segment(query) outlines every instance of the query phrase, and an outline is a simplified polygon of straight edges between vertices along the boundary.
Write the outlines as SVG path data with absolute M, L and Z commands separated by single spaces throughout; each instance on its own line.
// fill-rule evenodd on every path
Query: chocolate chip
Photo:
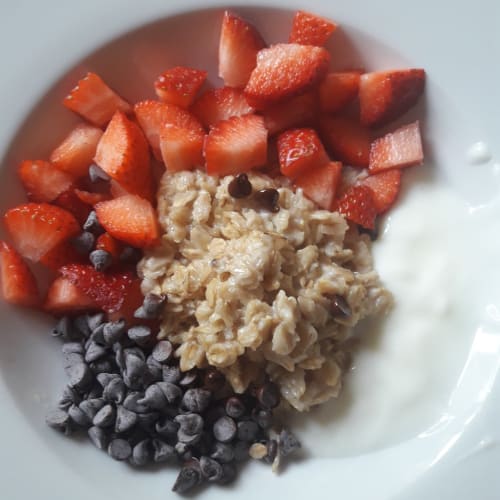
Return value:
M 179 493 L 184 493 L 192 489 L 196 486 L 202 482 L 202 475 L 200 467 L 198 461 L 191 460 L 182 467 L 172 488 L 172 491 Z
M 162 340 L 156 344 L 152 352 L 152 356 L 157 362 L 162 364 L 167 362 L 171 357 L 173 351 L 173 347 L 171 343 L 167 340 Z
M 122 433 L 126 432 L 132 428 L 136 424 L 137 420 L 137 414 L 120 405 L 117 408 L 116 413 L 115 428 L 115 432 Z
M 243 173 L 240 173 L 233 178 L 228 185 L 228 192 L 231 197 L 238 199 L 248 197 L 252 192 L 252 185 L 249 180 L 247 174 Z
M 166 382 L 159 382 L 155 385 L 158 385 L 167 399 L 168 403 L 172 404 L 179 400 L 182 396 L 182 392 L 181 388 L 176 385 L 172 383 Z
M 256 192 L 253 197 L 255 201 L 259 206 L 261 208 L 268 211 L 276 213 L 280 210 L 279 201 L 279 193 L 276 189 L 272 188 L 266 188 Z
M 108 251 L 101 249 L 97 249 L 92 251 L 91 251 L 89 255 L 89 259 L 95 270 L 100 271 L 104 271 L 108 269 L 112 265 L 113 261 L 113 257 Z
M 258 389 L 256 393 L 257 398 L 262 407 L 266 409 L 272 409 L 279 405 L 280 399 L 280 392 L 278 387 L 274 383 L 270 382 L 266 382 L 263 386 Z
M 104 232 L 104 230 L 101 225 L 98 219 L 97 215 L 95 211 L 91 211 L 83 225 L 83 227 L 84 231 L 89 232 L 96 234 L 100 234 L 100 233 Z
M 265 409 L 254 409 L 252 412 L 252 417 L 255 422 L 259 425 L 259 427 L 265 430 L 269 429 L 272 425 L 273 415 L 271 410 Z
M 174 448 L 170 445 L 162 440 L 158 439 L 152 439 L 153 455 L 153 460 L 158 463 L 167 461 L 172 459 L 176 456 Z
M 278 444 L 278 449 L 280 454 L 285 457 L 295 451 L 301 447 L 301 443 L 289 430 L 284 429 L 279 433 Z
M 201 413 L 205 411 L 209 404 L 211 399 L 211 392 L 205 389 L 196 388 L 192 388 L 187 390 L 184 395 L 181 402 L 182 407 L 190 411 L 197 413 Z
M 174 418 L 174 422 L 178 423 L 180 427 L 179 430 L 183 432 L 188 435 L 192 436 L 201 434 L 204 424 L 203 418 L 199 415 L 195 413 L 188 414 L 182 414 L 178 415 Z
M 147 406 L 152 409 L 158 410 L 162 410 L 167 406 L 168 402 L 167 398 L 161 387 L 157 384 L 153 384 L 148 387 L 145 392 L 144 398 L 137 400 L 139 404 Z
M 132 452 L 132 456 L 130 462 L 134 465 L 139 466 L 143 466 L 147 464 L 152 461 L 153 457 L 153 451 L 151 442 L 149 439 L 145 439 L 136 444 L 133 448 Z
M 61 409 L 54 409 L 47 413 L 46 418 L 46 423 L 51 427 L 57 430 L 64 431 L 69 423 L 69 416 L 67 412 Z
M 235 461 L 238 462 L 242 462 L 248 459 L 249 455 L 249 452 L 250 444 L 248 441 L 244 441 L 238 440 L 234 445 L 234 451 Z
M 99 427 L 103 428 L 112 426 L 114 424 L 116 415 L 116 411 L 113 406 L 108 404 L 102 407 L 93 418 L 93 425 Z
M 112 345 L 119 341 L 126 330 L 126 324 L 125 320 L 122 319 L 112 322 L 105 323 L 103 326 L 103 338 L 104 342 L 108 345 Z
M 162 417 L 155 425 L 155 429 L 158 434 L 166 438 L 171 438 L 177 435 L 177 432 L 180 426 L 179 423 L 175 422 L 167 417 Z
M 107 352 L 106 348 L 92 341 L 91 341 L 87 347 L 87 351 L 85 355 L 85 362 L 90 363 L 97 360 L 97 359 L 101 358 L 107 354 Z
M 132 453 L 132 449 L 130 444 L 126 440 L 122 439 L 113 439 L 110 443 L 108 447 L 108 453 L 114 460 L 122 461 L 126 460 L 130 457 Z
M 105 430 L 95 426 L 93 426 L 88 429 L 88 435 L 91 441 L 97 448 L 102 450 L 108 447 L 109 441 L 109 436 Z
M 238 422 L 237 427 L 237 436 L 239 440 L 248 442 L 253 441 L 257 438 L 259 431 L 259 427 L 255 421 L 248 420 Z
M 223 374 L 214 368 L 211 367 L 206 370 L 204 377 L 204 384 L 205 388 L 213 392 L 216 392 L 223 388 L 225 382 L 225 378 Z
M 216 482 L 221 479 L 223 474 L 223 470 L 222 465 L 215 460 L 205 456 L 201 456 L 199 461 L 201 472 L 203 476 L 207 481 L 212 482 Z
M 222 484 L 228 484 L 234 481 L 237 475 L 237 470 L 236 466 L 234 462 L 228 462 L 230 463 L 226 463 L 222 464 L 222 476 L 217 483 Z
M 240 397 L 234 396 L 227 399 L 225 406 L 225 410 L 228 416 L 237 419 L 244 415 L 246 410 L 245 406 Z
M 145 319 L 155 319 L 159 317 L 162 311 L 164 303 L 166 302 L 167 297 L 164 295 L 159 295 L 150 293 L 145 296 L 143 303 L 134 313 L 134 318 Z
M 135 263 L 139 261 L 142 257 L 142 252 L 138 249 L 130 246 L 126 246 L 122 251 L 119 257 L 120 261 L 129 263 Z
M 88 170 L 88 174 L 91 182 L 94 183 L 101 181 L 109 182 L 111 178 L 110 177 L 105 171 L 95 164 L 91 164 Z
M 212 452 L 210 456 L 214 459 L 221 463 L 226 463 L 230 462 L 234 460 L 234 447 L 230 444 L 219 442 L 215 442 L 213 448 Z
M 223 416 L 216 421 L 213 426 L 213 433 L 215 438 L 219 441 L 225 443 L 229 442 L 234 439 L 237 433 L 237 428 L 236 424 L 233 419 L 227 416 Z
M 79 406 L 80 410 L 85 414 L 91 422 L 95 416 L 100 409 L 105 405 L 105 401 L 101 398 L 90 398 L 92 399 L 87 399 L 81 402 Z
M 88 255 L 94 247 L 95 241 L 95 236 L 89 231 L 84 231 L 70 241 L 78 253 L 82 255 Z
M 334 318 L 345 319 L 352 317 L 352 311 L 348 303 L 342 295 L 336 294 L 329 297 L 330 299 L 330 312 Z
M 174 384 L 176 384 L 181 380 L 182 376 L 181 372 L 178 366 L 164 366 L 163 369 L 163 381 Z
M 83 390 L 91 385 L 93 378 L 92 372 L 88 366 L 84 363 L 78 363 L 72 366 L 66 371 L 69 377 L 69 381 L 68 385 L 79 390 Z
M 141 325 L 130 327 L 127 333 L 129 338 L 133 341 L 137 343 L 138 345 L 143 346 L 147 345 L 150 341 L 152 337 L 152 333 L 151 329 L 147 326 Z
M 105 387 L 103 391 L 103 398 L 107 401 L 113 403 L 118 404 L 122 403 L 126 395 L 126 388 L 124 383 L 121 378 L 118 377 L 111 380 Z

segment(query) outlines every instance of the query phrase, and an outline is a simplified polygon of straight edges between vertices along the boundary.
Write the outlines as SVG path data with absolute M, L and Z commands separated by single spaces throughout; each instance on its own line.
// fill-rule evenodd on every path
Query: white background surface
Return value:
M 489 169 L 470 169 L 465 160 L 467 148 L 479 139 L 489 145 L 494 160 L 500 161 L 500 65 L 500 37 L 497 30 L 500 7 L 494 0 L 475 2 L 423 0 L 419 2 L 346 0 L 333 3 L 286 1 L 287 9 L 304 8 L 337 20 L 356 43 L 367 69 L 412 65 L 426 68 L 429 78 L 426 101 L 426 144 L 436 171 L 435 182 L 448 185 L 474 209 L 488 203 L 498 195 L 498 186 Z M 203 494 L 202 498 L 224 498 L 237 493 L 242 498 L 308 497 L 371 500 L 498 500 L 500 496 L 500 446 L 500 383 L 497 379 L 499 332 L 498 318 L 477 315 L 477 326 L 483 326 L 483 335 L 477 335 L 452 413 L 447 414 L 442 427 L 425 439 L 414 439 L 370 453 L 343 458 L 310 460 L 290 468 L 279 480 L 270 476 L 269 469 L 255 465 L 243 474 L 235 490 L 214 489 Z M 57 344 L 46 335 L 51 322 L 0 306 L 1 329 L 0 338 L 0 464 L 1 498 L 8 500 L 109 499 L 174 498 L 169 491 L 173 473 L 136 472 L 112 461 L 89 446 L 61 438 L 45 427 L 43 417 L 48 402 L 63 384 Z M 0 59 L 2 66 L 0 101 L 3 117 L 0 124 L 0 158 L 5 156 L 19 127 L 40 99 L 56 84 L 46 103 L 57 103 L 69 87 L 62 77 L 89 54 L 130 30 L 172 14 L 209 4 L 193 0 L 169 2 L 165 0 L 119 1 L 18 0 L 12 5 L 0 2 Z M 179 46 L 166 48 L 159 60 L 151 46 L 143 46 L 130 61 L 95 60 L 118 89 L 122 76 L 138 85 L 128 88 L 129 99 L 141 97 L 139 87 L 151 80 L 148 71 L 140 72 L 145 64 L 166 66 L 190 49 L 201 57 L 210 45 L 199 42 L 216 36 L 219 25 L 201 26 L 210 16 L 201 17 L 192 30 L 184 28 Z M 15 160 L 50 151 L 54 140 L 72 119 L 57 109 L 52 116 L 46 107 L 40 108 L 1 166 L 0 203 L 2 211 L 20 196 L 14 181 Z M 500 305 L 497 266 L 490 265 L 481 249 L 477 260 L 483 263 L 469 275 L 471 296 L 484 297 L 484 305 Z M 289 13 L 282 23 L 271 14 L 252 10 L 248 12 L 268 40 L 288 32 Z M 485 227 L 484 245 L 499 232 L 498 217 Z M 253 4 L 234 0 L 233 6 Z M 468 262 L 458 272 L 467 274 Z M 276 0 L 275 6 L 286 4 Z M 131 69 L 126 75 L 127 61 Z

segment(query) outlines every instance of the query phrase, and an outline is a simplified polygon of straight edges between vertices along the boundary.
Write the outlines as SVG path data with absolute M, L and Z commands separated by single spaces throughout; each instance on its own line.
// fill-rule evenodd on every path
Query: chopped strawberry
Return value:
M 289 43 L 297 43 L 305 45 L 310 45 L 323 46 L 337 28 L 336 24 L 318 16 L 303 11 L 299 11 L 295 14 L 289 38 Z
M 325 113 L 335 113 L 341 110 L 356 98 L 359 91 L 360 71 L 350 71 L 348 72 L 335 72 L 329 73 L 319 87 L 320 110 Z
M 207 75 L 206 71 L 180 66 L 176 66 L 162 73 L 156 80 L 154 84 L 156 93 L 161 101 L 169 104 L 173 104 L 183 108 L 188 108 L 193 102 L 198 92 L 205 82 Z
M 69 109 L 77 113 L 90 122 L 100 127 L 104 127 L 111 119 L 117 110 L 128 114 L 131 110 L 130 105 L 107 86 L 105 82 L 95 73 L 89 72 L 63 100 L 63 104 Z
M 425 84 L 425 71 L 421 69 L 405 69 L 368 73 L 361 75 L 359 91 L 360 107 L 360 115 L 361 123 L 367 126 L 378 127 L 386 124 L 394 120 L 403 114 L 415 104 L 423 92 Z
M 308 92 L 302 95 L 297 96 L 268 108 L 262 114 L 264 117 L 265 125 L 270 135 L 278 133 L 291 128 L 310 126 L 313 125 L 318 109 L 318 99 L 315 92 Z
M 97 146 L 103 134 L 101 129 L 90 125 L 82 124 L 73 129 L 66 137 L 59 146 L 54 149 L 50 156 L 50 161 L 59 169 L 71 175 L 75 178 L 87 176 L 89 167 L 92 163 L 95 155 Z
M 112 198 L 117 198 L 126 195 L 131 194 L 123 188 L 118 182 L 112 179 L 110 183 L 110 193 Z
M 203 165 L 203 146 L 205 135 L 204 131 L 200 124 L 190 128 L 175 125 L 167 123 L 160 131 L 160 147 L 165 168 L 170 172 L 175 172 L 183 170 L 188 170 L 194 167 Z
M 72 214 L 76 219 L 80 225 L 83 225 L 91 211 L 91 207 L 87 204 L 82 201 L 76 194 L 74 189 L 69 189 L 58 196 L 53 202 L 53 204 L 66 210 Z
M 318 166 L 314 167 L 298 176 L 294 182 L 296 186 L 302 188 L 305 195 L 323 209 L 330 210 L 333 204 L 341 177 L 342 162 L 329 162 Z
M 257 54 L 257 66 L 253 71 L 245 88 L 245 93 L 248 103 L 256 109 L 264 109 L 273 104 L 306 92 L 319 83 L 328 71 L 330 56 L 328 51 L 321 47 L 316 47 L 297 44 L 278 44 L 262 50 Z
M 96 193 L 78 189 L 74 189 L 75 195 L 84 203 L 90 206 L 94 206 L 96 203 L 110 199 L 109 195 L 105 193 Z
M 49 288 L 45 299 L 44 310 L 57 316 L 62 315 L 80 313 L 84 311 L 90 311 L 99 309 L 96 303 L 69 280 L 60 276 L 53 281 Z
M 370 173 L 374 173 L 394 168 L 402 168 L 417 165 L 423 163 L 423 151 L 419 128 L 419 122 L 417 121 L 399 128 L 393 132 L 389 133 L 373 142 L 370 153 L 369 169 Z
M 393 170 L 384 171 L 367 177 L 362 181 L 362 185 L 369 187 L 373 192 L 375 206 L 378 214 L 385 212 L 392 206 L 396 199 L 400 189 L 401 177 L 401 169 L 391 169 Z
M 321 121 L 321 132 L 322 138 L 334 158 L 352 166 L 367 167 L 369 162 L 370 151 L 372 140 L 371 132 L 352 118 L 343 116 L 336 116 L 332 117 L 323 117 Z
M 322 166 L 329 162 L 328 156 L 316 132 L 312 129 L 293 129 L 282 133 L 278 138 L 277 144 L 279 157 L 280 169 L 282 174 L 293 179 L 317 167 Z
M 84 258 L 69 241 L 63 241 L 50 250 L 40 258 L 39 262 L 52 271 L 56 271 L 63 266 L 72 263 L 78 263 L 83 262 Z
M 222 25 L 219 43 L 219 66 L 218 75 L 224 80 L 224 84 L 231 87 L 243 88 L 247 83 L 253 70 L 256 65 L 257 53 L 266 46 L 266 44 L 254 26 L 235 14 L 225 10 Z
M 267 131 L 262 117 L 255 115 L 250 114 L 239 117 L 232 117 L 213 126 L 204 143 L 204 153 L 206 161 L 206 170 L 209 175 L 228 175 L 247 171 L 255 167 L 265 165 L 267 158 Z
M 149 149 L 146 139 L 139 127 L 121 112 L 116 112 L 105 131 L 98 145 L 94 161 L 112 178 L 119 182 L 127 191 L 150 200 L 152 192 L 152 182 Z
M 96 243 L 95 248 L 98 249 L 103 250 L 107 252 L 112 255 L 115 259 L 119 257 L 123 249 L 123 245 L 109 234 L 110 233 L 105 232 L 98 237 Z
M 30 159 L 21 163 L 19 169 L 19 175 L 29 200 L 34 201 L 48 202 L 52 201 L 62 193 L 70 188 L 74 182 L 74 178 L 67 173 L 60 170 L 49 162 L 40 160 L 31 161 Z
M 159 236 L 159 231 L 155 212 L 151 204 L 146 200 L 134 195 L 125 195 L 115 199 L 98 203 L 95 208 L 99 221 L 104 228 L 110 235 L 119 240 L 138 248 L 143 248 L 152 246 L 157 243 Z
M 61 276 L 67 280 L 76 287 L 107 313 L 114 313 L 120 310 L 123 305 L 127 295 L 129 288 L 137 279 L 131 271 L 124 271 L 109 273 L 104 273 L 96 270 L 91 265 L 71 264 L 60 269 Z
M 377 211 L 375 204 L 373 191 L 368 186 L 359 185 L 350 187 L 341 197 L 334 202 L 333 206 L 333 210 L 342 214 L 350 221 L 360 225 L 365 228 L 374 230 Z
M 196 117 L 208 128 L 220 121 L 225 120 L 233 116 L 240 116 L 254 112 L 254 110 L 248 103 L 244 95 L 242 90 L 229 87 L 223 87 L 209 90 L 202 94 L 195 102 L 191 110 Z
M 40 297 L 37 284 L 33 274 L 26 263 L 14 248 L 4 242 L 0 242 L 0 278 L 2 294 L 5 301 L 11 304 L 30 307 L 38 305 L 40 301 Z
M 36 262 L 44 255 L 62 242 L 76 235 L 80 230 L 80 226 L 72 214 L 65 210 L 56 206 L 44 203 L 28 203 L 8 210 L 4 216 L 4 221 L 7 229 L 14 242 L 16 248 L 22 256 Z
M 122 318 L 125 319 L 128 325 L 141 324 L 147 324 L 153 328 L 154 321 L 134 318 L 134 313 L 142 304 L 144 300 L 144 296 L 141 290 L 141 279 L 135 278 L 127 287 L 125 296 L 121 305 L 117 311 L 108 313 L 108 319 L 111 321 L 116 321 Z M 160 325 L 155 325 L 158 330 Z

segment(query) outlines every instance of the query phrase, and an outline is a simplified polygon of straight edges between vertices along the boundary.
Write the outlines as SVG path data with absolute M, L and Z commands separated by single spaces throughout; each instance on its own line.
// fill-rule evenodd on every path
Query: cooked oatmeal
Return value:
M 260 209 L 251 198 L 235 199 L 228 194 L 228 184 L 234 177 L 216 178 L 197 170 L 163 175 L 158 194 L 158 212 L 163 234 L 160 247 L 148 252 L 140 264 L 143 291 L 167 294 L 168 300 L 164 310 L 160 338 L 168 338 L 176 344 L 182 370 L 211 365 L 221 369 L 236 392 L 243 392 L 249 384 L 266 373 L 278 384 L 285 399 L 296 409 L 302 411 L 338 395 L 341 388 L 348 339 L 354 326 L 364 317 L 385 313 L 393 300 L 373 269 L 369 238 L 349 226 L 340 214 L 318 209 L 299 189 L 295 193 L 287 179 L 273 179 L 254 173 L 248 175 L 254 191 L 266 188 L 278 188 L 280 211 L 271 212 Z

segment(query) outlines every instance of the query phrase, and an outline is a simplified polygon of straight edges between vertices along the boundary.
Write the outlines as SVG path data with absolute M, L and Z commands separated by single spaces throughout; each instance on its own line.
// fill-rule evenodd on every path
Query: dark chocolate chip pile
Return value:
M 286 430 L 276 431 L 272 411 L 280 402 L 279 391 L 270 381 L 239 396 L 230 391 L 223 376 L 213 368 L 182 373 L 173 354 L 174 348 L 167 339 L 156 343 L 151 327 L 143 325 L 127 326 L 124 320 L 108 322 L 103 314 L 79 316 L 75 318 L 62 317 L 53 333 L 64 341 L 62 349 L 65 371 L 69 380 L 56 409 L 49 412 L 46 418 L 48 425 L 68 435 L 78 432 L 86 432 L 91 442 L 114 459 L 139 467 L 161 462 L 179 464 L 181 468 L 172 490 L 182 494 L 202 484 L 226 484 L 234 480 L 237 474 L 237 464 L 251 457 L 270 463 L 278 461 L 301 446 L 296 438 Z M 142 311 L 145 317 L 153 316 L 164 298 L 154 296 L 146 299 Z

